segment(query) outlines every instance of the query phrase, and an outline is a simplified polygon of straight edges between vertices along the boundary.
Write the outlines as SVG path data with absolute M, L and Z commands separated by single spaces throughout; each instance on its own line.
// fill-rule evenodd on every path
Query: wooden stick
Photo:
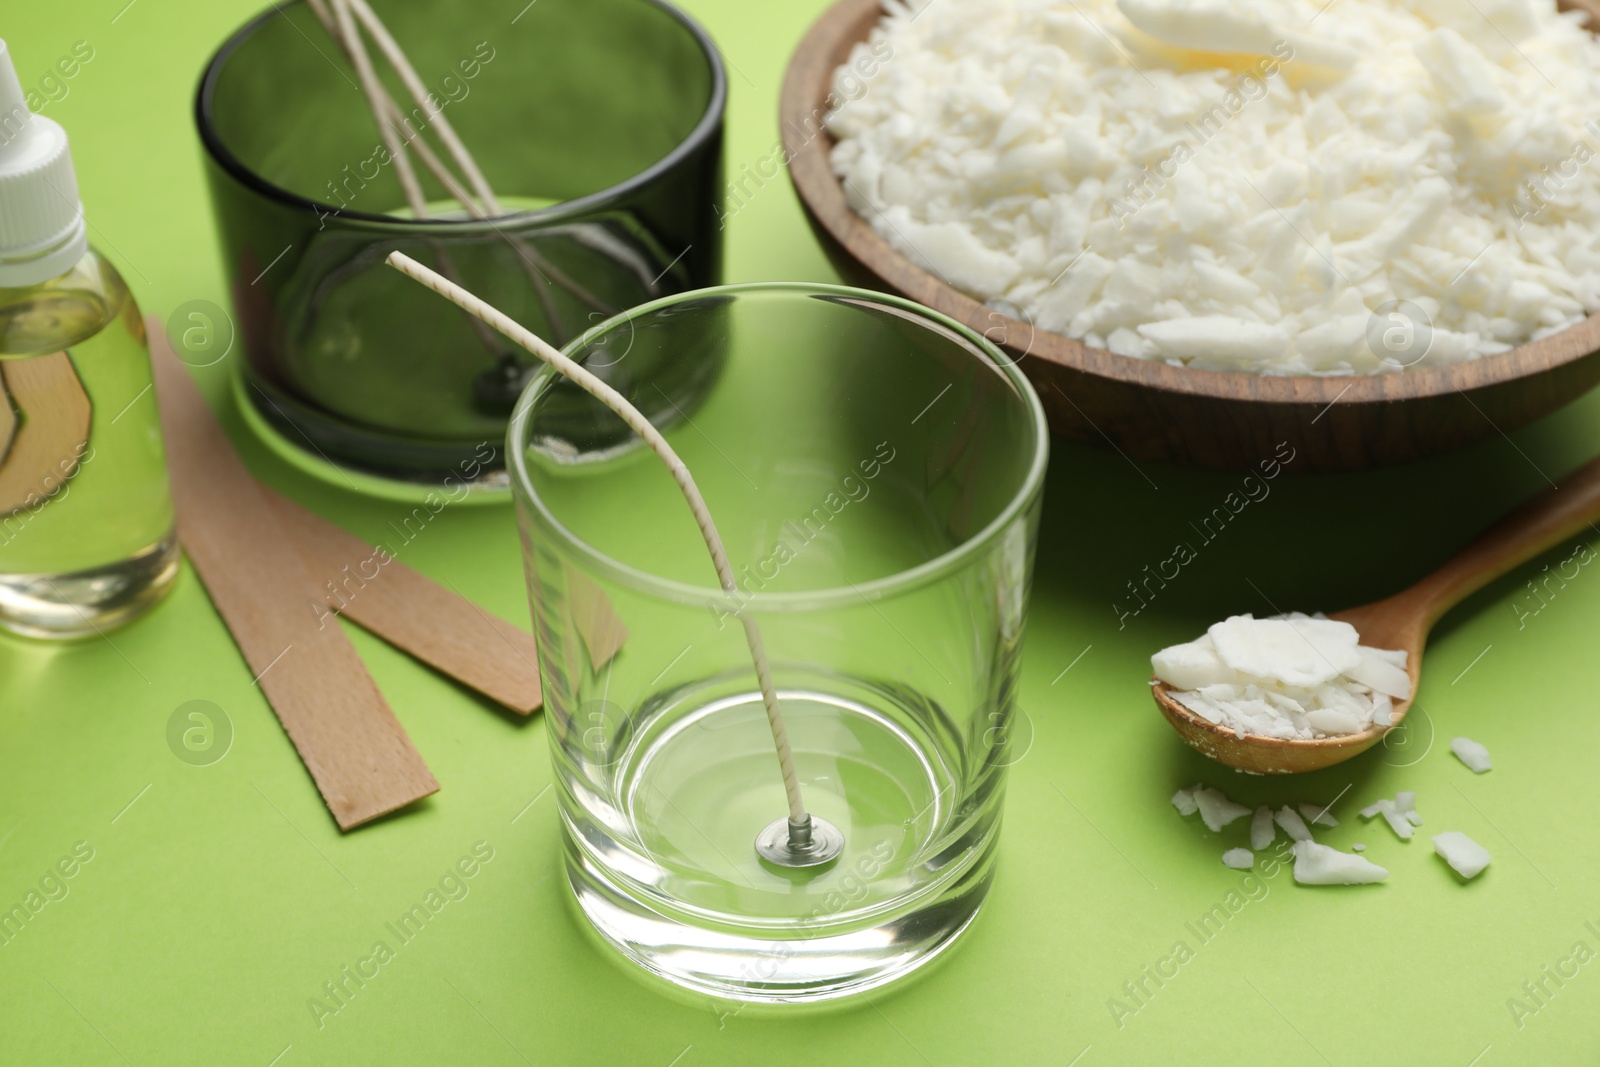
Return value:
M 374 113 L 391 154 L 408 173 L 411 169 L 404 150 L 414 148 L 424 165 L 473 218 L 484 219 L 500 213 L 500 206 L 491 197 L 492 211 L 479 204 L 427 145 L 421 130 L 413 130 L 396 101 L 375 77 L 360 77 L 361 89 Z M 545 272 L 593 309 L 612 315 L 617 309 L 606 306 L 585 289 L 555 269 L 522 240 L 504 235 L 517 255 L 547 321 L 564 343 L 566 332 L 556 308 L 545 288 Z M 328 13 L 322 0 L 306 0 L 315 15 L 357 68 L 370 64 L 355 26 Z M 418 189 L 415 196 L 402 175 L 401 184 L 407 191 L 408 202 L 416 218 L 426 218 L 430 215 Z M 404 54 L 373 11 L 367 9 L 372 24 L 379 27 L 399 55 Z M 445 253 L 439 249 L 441 271 L 455 281 L 459 280 Z M 384 126 L 386 119 L 407 136 L 396 146 Z M 457 139 L 461 154 L 476 169 L 475 161 Z M 483 341 L 482 323 L 473 320 Z M 341 8 L 340 0 L 329 0 Z
M 438 158 L 423 138 L 421 131 L 412 129 L 404 113 L 382 82 L 374 78 L 371 82 L 361 79 L 361 90 L 381 110 L 380 127 L 385 120 L 404 136 L 401 147 L 415 150 L 424 165 L 450 194 L 465 207 L 469 215 L 478 218 L 486 217 L 486 213 L 456 177 Z M 352 43 L 359 36 L 351 26 L 349 36 L 324 5 L 324 0 L 307 0 L 307 4 L 329 34 L 355 65 Z M 417 211 L 417 204 L 411 203 L 413 211 Z M 422 217 L 426 217 L 425 204 Z M 396 150 L 390 148 L 391 156 Z
M 387 550 L 375 547 L 263 485 L 259 489 L 272 506 L 314 581 L 306 593 L 308 614 L 321 628 L 342 616 L 417 659 L 517 713 L 528 716 L 541 707 L 542 698 L 535 643 L 531 634 L 493 615 L 400 562 Z M 601 633 L 611 632 L 603 614 L 609 603 L 602 606 Z
M 380 85 L 381 101 L 392 122 L 410 134 L 403 143 L 404 147 L 414 150 L 424 165 L 444 187 L 451 196 L 463 205 L 468 215 L 474 218 L 486 218 L 488 213 L 474 199 L 457 177 L 448 169 L 427 144 L 420 130 L 411 131 L 408 120 L 392 97 Z
M 581 572 L 569 567 L 567 571 L 568 597 L 574 624 L 584 644 L 592 668 L 597 674 L 619 651 L 627 636 L 627 630 L 600 586 Z
M 395 70 L 419 107 L 430 111 L 430 94 L 396 41 L 364 0 L 335 0 L 349 5 Z M 436 126 L 439 137 L 486 209 L 493 215 L 503 214 L 498 201 L 475 161 L 460 140 L 441 108 L 431 111 L 429 118 Z
M 275 512 L 313 581 L 306 593 L 307 614 L 321 629 L 342 616 L 416 659 L 519 714 L 530 715 L 543 706 L 536 643 L 530 633 L 494 615 L 401 562 L 389 550 L 372 545 L 259 482 L 255 487 Z M 574 620 L 596 672 L 615 656 L 628 633 L 602 589 L 590 583 L 575 600 Z M 152 337 L 163 328 L 153 317 L 146 322 Z
M 431 162 L 436 175 L 454 195 L 461 187 L 421 140 L 421 131 L 411 131 L 397 105 L 377 78 L 359 34 L 351 20 L 344 0 L 307 0 L 307 4 L 329 34 L 345 53 L 357 71 L 361 88 L 392 160 L 407 203 L 416 219 L 430 218 L 430 212 L 405 148 L 413 142 L 425 164 Z M 479 322 L 469 318 L 470 325 L 485 348 L 494 353 L 498 347 L 491 333 Z M 458 274 L 445 248 L 434 245 L 442 271 L 454 279 Z M 463 199 L 470 213 L 474 205 Z M 332 3 L 334 11 L 330 14 L 326 3 Z M 397 132 L 405 138 L 397 141 Z
M 609 314 L 616 310 L 604 308 L 588 291 L 558 272 L 527 243 L 517 238 L 507 237 L 521 264 L 547 321 L 564 344 L 567 332 L 545 286 L 547 273 L 591 307 Z M 420 157 L 473 218 L 485 219 L 503 214 L 503 209 L 491 190 L 481 204 L 474 200 L 428 147 L 419 130 L 406 144 L 417 149 Z M 420 82 L 403 51 L 374 11 L 368 5 L 363 20 L 412 92 L 417 104 L 425 110 L 429 108 L 426 91 L 421 97 L 416 95 Z M 439 136 L 465 174 L 483 176 L 473 157 L 446 122 L 439 121 Z M 375 88 L 387 102 L 387 109 L 400 115 L 399 106 L 378 83 Z M 340 27 L 338 32 L 353 35 L 355 30 Z M 363 90 L 371 96 L 374 89 L 363 83 Z M 443 120 L 442 109 L 430 117 Z M 446 276 L 459 283 L 450 271 L 445 271 Z M 488 191 L 486 182 L 481 188 Z
M 419 218 L 427 216 L 426 202 L 409 157 L 386 118 L 385 110 L 380 101 L 380 87 L 369 56 L 351 18 L 349 0 L 330 0 L 339 31 L 338 35 L 355 69 L 365 97 L 396 170 L 396 174 L 408 203 Z
M 0 370 L 0 471 L 2 471 L 15 437 L 17 426 L 17 418 L 10 395 L 6 386 L 3 370 Z
M 341 829 L 350 830 L 440 789 L 339 626 L 318 626 L 305 604 L 305 595 L 316 587 L 288 536 L 160 329 L 151 329 L 154 371 L 181 540 L 208 593 Z
M 0 363 L 0 404 L 6 407 L 7 442 L 0 442 L 0 517 L 52 497 L 77 470 L 88 449 L 93 413 L 92 405 L 67 351 Z M 22 416 L 19 424 L 10 408 L 14 401 Z
M 429 116 L 438 120 L 439 135 L 456 162 L 485 195 L 483 204 L 478 204 L 428 146 L 420 129 L 413 131 L 398 104 L 378 80 L 362 78 L 361 87 L 373 109 L 408 134 L 399 148 L 415 148 L 422 163 L 473 218 L 488 219 L 504 212 L 471 155 L 442 114 L 442 108 Z M 558 342 L 565 343 L 568 333 L 546 287 L 547 280 L 562 288 L 595 311 L 611 316 L 621 309 L 610 306 L 542 257 L 530 243 L 519 237 L 501 234 L 518 255 L 519 263 Z M 373 9 L 362 0 L 348 0 L 405 82 L 420 107 L 428 110 L 427 94 L 403 50 Z M 355 62 L 353 47 L 360 47 L 356 29 L 333 18 L 323 7 L 324 0 L 306 0 L 327 31 Z M 458 282 L 450 263 L 441 250 L 440 266 L 447 277 Z M 426 211 L 413 204 L 413 213 L 426 218 Z
M 653 424 L 616 390 L 479 297 L 398 251 L 386 258 L 389 265 L 416 280 L 494 328 L 601 401 L 647 442 L 667 467 L 690 506 L 712 558 L 721 586 L 739 603 L 741 594 L 722 542 L 708 508 L 688 468 Z M 809 824 L 791 748 L 757 622 L 741 605 L 738 611 L 760 686 L 783 777 L 791 826 Z

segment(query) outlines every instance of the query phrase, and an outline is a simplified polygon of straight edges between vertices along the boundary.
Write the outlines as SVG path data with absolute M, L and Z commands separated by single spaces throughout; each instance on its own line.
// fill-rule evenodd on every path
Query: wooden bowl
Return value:
M 1509 432 L 1572 401 L 1600 382 L 1600 314 L 1540 341 L 1468 363 L 1359 377 L 1274 377 L 1193 369 L 1116 355 L 1004 316 L 939 280 L 896 251 L 848 206 L 843 189 L 830 164 L 834 140 L 821 125 L 834 72 L 882 18 L 878 0 L 839 0 L 814 25 L 797 50 L 786 73 L 780 105 L 783 144 L 793 182 L 814 230 L 836 268 L 855 285 L 904 295 L 966 324 L 1015 354 L 1040 395 L 1054 433 L 1070 440 L 1111 445 L 1132 459 L 1170 462 L 1194 467 L 1245 469 L 1270 458 L 1286 443 L 1295 450 L 1292 471 L 1332 471 L 1384 466 L 1459 448 L 1499 433 Z M 1600 0 L 1561 0 L 1561 8 L 1585 10 L 1600 25 Z

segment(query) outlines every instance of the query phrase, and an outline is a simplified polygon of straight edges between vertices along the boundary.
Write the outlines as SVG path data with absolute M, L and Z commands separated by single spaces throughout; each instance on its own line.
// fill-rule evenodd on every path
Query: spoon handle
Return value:
M 1549 489 L 1495 523 L 1433 573 L 1401 596 L 1419 599 L 1424 606 L 1430 624 L 1469 595 L 1527 561 L 1567 539 L 1586 532 L 1600 536 L 1600 457 L 1569 474 L 1557 488 Z

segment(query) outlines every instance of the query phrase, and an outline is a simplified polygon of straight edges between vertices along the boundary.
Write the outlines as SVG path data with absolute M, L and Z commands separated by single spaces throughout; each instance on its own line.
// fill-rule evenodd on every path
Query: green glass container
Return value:
M 224 44 L 202 76 L 196 115 L 247 367 L 247 394 L 263 418 L 289 442 L 344 467 L 399 480 L 436 483 L 470 468 L 490 484 L 505 484 L 501 451 L 507 419 L 530 369 L 524 355 L 444 302 L 419 296 L 413 284 L 382 264 L 395 249 L 446 273 L 558 346 L 629 306 L 720 280 L 722 128 L 727 79 L 715 47 L 699 28 L 670 6 L 650 0 L 482 0 L 416 0 L 382 6 L 381 15 L 484 172 L 506 214 L 472 220 L 420 163 L 415 164 L 431 214 L 414 217 L 354 74 L 337 46 L 303 2 L 289 2 L 253 20 Z M 378 69 L 415 130 L 442 156 L 432 121 L 381 62 Z

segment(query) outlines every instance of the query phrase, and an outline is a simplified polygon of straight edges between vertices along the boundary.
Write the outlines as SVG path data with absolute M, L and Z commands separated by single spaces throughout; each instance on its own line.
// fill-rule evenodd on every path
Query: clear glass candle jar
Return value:
M 867 989 L 906 973 L 944 949 L 975 916 L 992 878 L 1009 744 L 1048 435 L 1040 406 L 1027 381 L 996 348 L 968 329 L 905 300 L 836 286 L 738 285 L 662 299 L 612 319 L 570 344 L 566 353 L 606 378 L 666 434 L 703 491 L 739 578 L 738 596 L 721 590 L 697 525 L 668 471 L 614 414 L 553 372 L 540 373 L 517 405 L 508 444 L 535 620 L 569 879 L 580 905 L 601 935 L 647 969 L 688 988 L 739 999 L 805 1002 Z M 845 852 L 827 867 L 788 871 L 765 863 L 753 849 L 757 832 L 786 812 L 778 762 L 738 613 L 753 613 L 764 637 L 809 810 L 844 831 Z M 620 653 L 606 660 L 599 632 L 610 615 L 628 629 Z

